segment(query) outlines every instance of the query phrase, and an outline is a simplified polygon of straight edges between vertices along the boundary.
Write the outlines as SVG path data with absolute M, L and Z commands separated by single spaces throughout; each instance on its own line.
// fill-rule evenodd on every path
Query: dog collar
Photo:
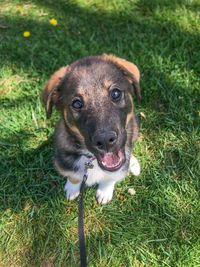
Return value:
M 76 144 L 74 144 L 73 147 L 74 150 L 77 151 L 81 148 L 80 145 Z

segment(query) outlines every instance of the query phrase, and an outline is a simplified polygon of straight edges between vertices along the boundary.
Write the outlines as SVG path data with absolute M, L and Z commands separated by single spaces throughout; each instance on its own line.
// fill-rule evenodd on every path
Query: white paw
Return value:
M 133 156 L 132 156 L 130 160 L 129 170 L 134 176 L 138 176 L 139 175 L 141 170 L 140 165 L 137 159 Z
M 80 190 L 81 182 L 77 184 L 73 184 L 68 180 L 70 179 L 68 179 L 65 185 L 64 190 L 66 194 L 67 199 L 69 200 L 73 200 L 78 197 L 78 196 L 80 192 Z
M 99 204 L 105 204 L 109 202 L 109 200 L 110 202 L 113 196 L 114 184 L 105 186 L 100 184 L 98 188 L 96 196 Z

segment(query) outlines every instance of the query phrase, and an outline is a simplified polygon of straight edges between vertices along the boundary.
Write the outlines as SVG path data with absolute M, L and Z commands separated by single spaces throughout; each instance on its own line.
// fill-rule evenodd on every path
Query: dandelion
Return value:
M 20 13 L 22 9 L 23 8 L 19 7 L 17 9 Z
M 54 18 L 49 21 L 53 26 L 56 26 L 58 24 L 56 18 L 55 20 Z
M 25 31 L 23 34 L 24 37 L 29 37 L 30 36 L 30 32 L 29 31 Z

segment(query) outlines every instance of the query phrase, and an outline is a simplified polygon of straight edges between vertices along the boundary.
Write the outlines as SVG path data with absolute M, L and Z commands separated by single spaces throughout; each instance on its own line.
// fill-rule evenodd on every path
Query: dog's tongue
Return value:
M 112 169 L 113 169 L 119 166 L 122 162 L 124 158 L 124 155 L 120 149 L 117 153 L 111 152 L 107 153 L 101 157 L 101 160 L 102 164 L 105 168 Z

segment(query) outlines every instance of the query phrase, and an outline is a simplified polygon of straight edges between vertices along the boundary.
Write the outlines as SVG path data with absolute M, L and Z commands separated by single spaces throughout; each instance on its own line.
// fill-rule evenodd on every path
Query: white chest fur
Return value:
M 99 166 L 96 159 L 94 160 L 93 161 L 94 166 L 92 169 L 88 169 L 87 173 L 88 175 L 88 177 L 86 183 L 89 186 L 93 186 L 91 185 L 98 184 L 104 182 L 116 182 L 122 180 L 125 176 L 127 172 L 126 170 L 121 169 L 117 171 L 113 172 L 109 172 L 102 169 Z M 85 166 L 85 162 L 89 161 L 87 160 L 89 159 L 85 156 L 82 156 L 73 164 L 78 168 L 78 172 L 70 171 L 59 170 L 62 175 L 68 177 L 70 177 L 72 179 L 82 181 L 84 173 Z
M 96 160 L 93 161 L 94 166 L 92 169 L 88 169 L 87 173 L 88 177 L 86 183 L 89 187 L 95 184 L 99 184 L 96 196 L 100 204 L 105 204 L 112 199 L 114 187 L 115 183 L 123 179 L 125 176 L 128 170 L 121 168 L 120 170 L 113 172 L 109 172 L 104 170 L 100 168 Z M 61 170 L 57 165 L 57 167 L 62 175 L 72 179 L 70 180 L 81 181 L 79 182 L 73 183 L 68 179 L 64 189 L 66 193 L 67 199 L 72 200 L 76 198 L 79 195 L 80 191 L 81 182 L 83 178 L 85 167 L 85 162 L 89 160 L 86 156 L 82 156 L 75 162 L 75 166 L 78 168 L 77 172 Z M 129 169 L 134 175 L 139 175 L 140 171 L 140 165 L 135 157 L 131 157 Z
M 88 169 L 88 178 L 86 182 L 87 185 L 90 186 L 94 184 L 98 184 L 106 182 L 116 182 L 122 180 L 125 176 L 127 171 L 125 171 L 121 169 L 117 171 L 113 172 L 109 172 L 104 170 L 100 168 L 96 160 L 93 161 L 94 166 L 92 169 Z

